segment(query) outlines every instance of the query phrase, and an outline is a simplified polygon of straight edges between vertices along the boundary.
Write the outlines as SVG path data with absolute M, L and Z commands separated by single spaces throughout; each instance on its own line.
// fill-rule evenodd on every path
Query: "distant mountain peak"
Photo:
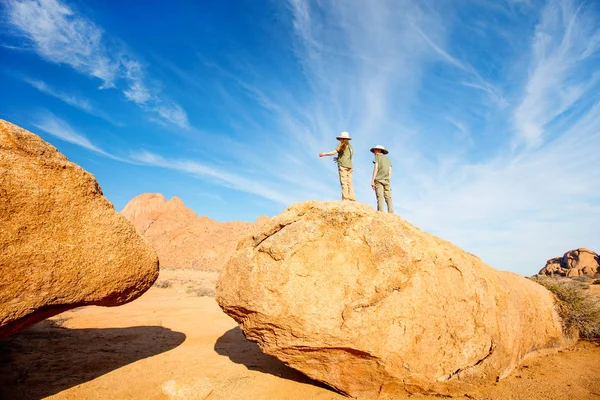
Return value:
M 171 209 L 178 208 L 187 208 L 184 203 L 183 200 L 175 196 L 174 195 L 167 203 L 167 207 Z
M 228 222 L 220 223 L 205 216 L 200 217 L 192 210 L 186 207 L 182 199 L 174 197 L 167 201 L 161 193 L 146 193 L 135 197 L 122 209 L 121 214 L 134 225 L 138 233 L 146 238 L 155 248 L 159 256 L 161 268 L 176 268 L 209 270 L 216 271 L 220 270 L 236 248 L 238 240 L 269 220 L 267 216 L 260 216 L 255 223 L 239 222 Z

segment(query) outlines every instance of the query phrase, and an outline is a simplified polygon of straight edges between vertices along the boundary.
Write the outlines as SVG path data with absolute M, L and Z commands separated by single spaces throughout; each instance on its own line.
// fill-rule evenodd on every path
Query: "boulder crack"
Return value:
M 279 350 L 284 351 L 289 350 L 303 352 L 312 352 L 335 351 L 342 351 L 350 354 L 356 357 L 366 359 L 372 360 L 376 360 L 379 358 L 367 352 L 357 349 L 351 347 L 341 346 L 330 346 L 322 347 L 299 345 L 294 345 L 296 346 L 283 347 Z
M 256 248 L 261 244 L 267 239 L 283 229 L 285 227 L 297 222 L 297 220 L 293 220 L 293 221 L 278 224 L 275 228 L 273 228 L 266 233 L 263 234 L 258 237 L 255 238 L 254 248 Z M 259 237 L 264 235 L 265 236 L 259 239 Z
M 447 378 L 443 381 L 448 381 L 456 377 L 456 378 L 460 379 L 460 378 L 459 374 L 462 372 L 475 367 L 481 364 L 492 355 L 496 347 L 496 345 L 493 339 L 491 339 L 490 346 L 487 354 L 472 365 L 466 367 L 460 368 L 453 372 L 449 374 Z

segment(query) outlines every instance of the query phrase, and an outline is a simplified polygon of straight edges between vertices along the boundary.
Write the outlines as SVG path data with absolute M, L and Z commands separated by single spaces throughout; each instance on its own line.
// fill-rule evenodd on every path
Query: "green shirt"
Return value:
M 380 154 L 375 156 L 373 163 L 376 163 L 378 167 L 375 177 L 375 181 L 384 180 L 390 180 L 389 172 L 392 165 L 391 161 L 383 154 Z
M 352 168 L 352 161 L 353 149 L 349 142 L 345 150 L 341 153 L 340 154 L 342 143 L 340 143 L 335 150 L 338 154 L 338 165 L 344 167 L 348 168 Z

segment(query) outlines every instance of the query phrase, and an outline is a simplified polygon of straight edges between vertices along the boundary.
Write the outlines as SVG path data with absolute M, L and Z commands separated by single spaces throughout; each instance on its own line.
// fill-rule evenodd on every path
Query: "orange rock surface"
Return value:
M 309 376 L 353 397 L 370 398 L 402 392 L 426 392 L 445 393 L 467 383 L 494 382 L 509 375 L 525 357 L 544 349 L 559 349 L 573 342 L 564 336 L 551 293 L 541 286 L 513 273 L 496 271 L 474 256 L 441 239 L 421 231 L 395 215 L 377 212 L 367 205 L 353 202 L 306 202 L 294 205 L 270 221 L 252 236 L 245 238 L 220 274 L 216 290 L 217 300 L 224 311 L 239 323 L 247 338 L 258 343 L 262 350 Z
M 135 231 L 132 225 L 114 210 L 113 206 L 103 195 L 97 182 L 93 176 L 69 160 L 38 136 L 6 121 L 0 121 L 0 338 L 9 336 L 28 326 L 69 309 L 85 305 L 115 306 L 126 303 L 138 297 L 148 289 L 158 277 L 158 260 L 155 252 Z

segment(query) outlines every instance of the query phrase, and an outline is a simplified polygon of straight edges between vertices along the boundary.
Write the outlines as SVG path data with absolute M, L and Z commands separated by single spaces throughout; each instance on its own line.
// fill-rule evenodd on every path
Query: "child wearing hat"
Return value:
M 352 163 L 353 149 L 349 142 L 351 139 L 348 132 L 342 132 L 336 139 L 340 142 L 336 148 L 336 149 L 330 152 L 320 152 L 318 157 L 338 155 L 334 159 L 338 164 L 338 169 L 342 193 L 342 200 L 346 200 L 355 201 L 355 197 L 352 179 L 352 174 L 353 170 Z
M 385 155 L 389 153 L 383 146 L 378 145 L 369 150 L 376 155 L 373 161 L 374 167 L 371 186 L 375 190 L 377 201 L 377 211 L 384 211 L 383 203 L 386 202 L 388 212 L 393 214 L 393 209 L 391 189 L 390 183 L 392 175 L 392 165 L 390 160 Z

